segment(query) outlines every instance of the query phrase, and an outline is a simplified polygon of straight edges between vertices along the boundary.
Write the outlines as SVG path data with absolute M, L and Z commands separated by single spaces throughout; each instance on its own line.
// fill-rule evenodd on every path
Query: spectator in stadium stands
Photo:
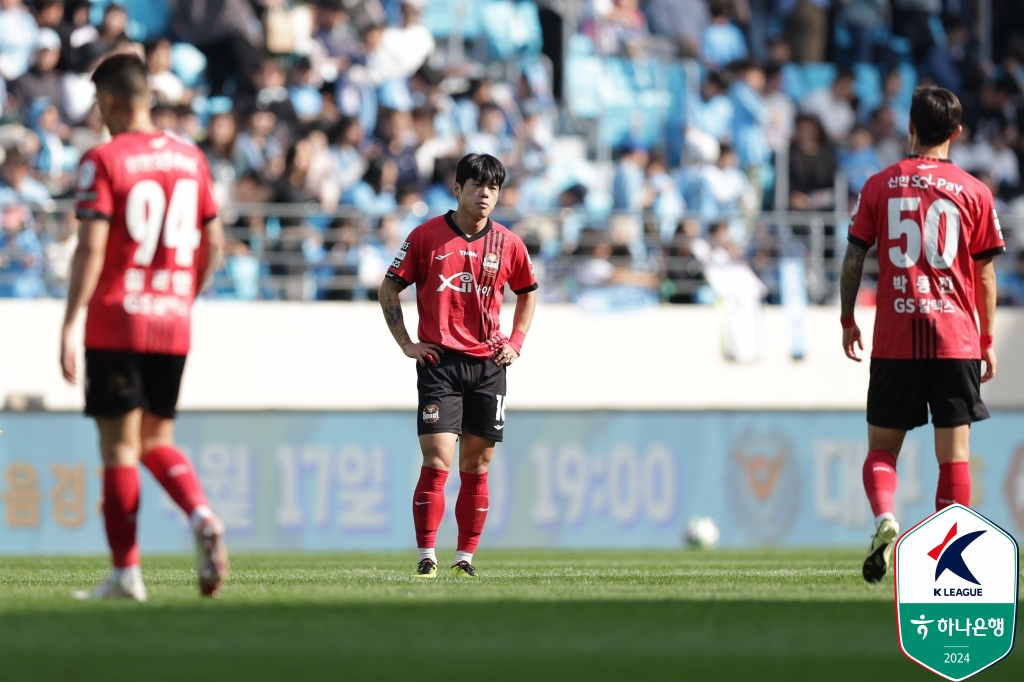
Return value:
M 480 119 L 476 131 L 466 135 L 463 153 L 482 153 L 494 156 L 507 166 L 511 166 L 511 157 L 514 145 L 513 140 L 507 133 L 507 120 L 503 111 L 496 104 L 487 104 L 480 108 Z
M 15 203 L 26 203 L 42 206 L 51 200 L 51 196 L 45 185 L 32 177 L 29 159 L 20 151 L 16 149 L 5 149 L 6 157 L 0 168 L 0 205 Z
M 245 163 L 240 157 L 240 150 L 235 146 L 238 133 L 236 120 L 232 111 L 217 113 L 210 117 L 207 126 L 207 138 L 199 145 L 206 156 L 215 185 L 217 199 L 222 199 L 228 196 L 234 181 L 244 174 Z
M 275 117 L 275 132 L 279 139 L 287 143 L 299 128 L 299 119 L 288 93 L 286 73 L 274 57 L 267 56 L 261 61 L 260 66 L 252 76 L 252 80 L 255 90 L 252 94 L 244 95 L 235 98 L 235 108 L 244 111 L 254 108 L 273 113 Z
M 402 0 L 401 7 L 402 22 L 400 26 L 384 28 L 377 43 L 372 47 L 364 34 L 364 42 L 367 48 L 365 67 L 352 77 L 358 84 L 366 83 L 379 86 L 391 80 L 408 78 L 422 66 L 435 49 L 435 42 L 432 34 L 421 22 L 423 9 L 427 5 L 426 0 Z
M 938 20 L 942 11 L 942 0 L 892 0 L 892 24 L 894 34 L 907 38 L 911 42 L 914 61 L 918 63 L 924 61 L 930 51 L 936 43 L 932 27 L 932 20 Z
M 363 178 L 352 187 L 342 198 L 343 203 L 350 204 L 372 216 L 380 216 L 394 211 L 396 207 L 395 193 L 398 176 L 398 168 L 393 160 L 381 155 L 370 161 Z
M 336 80 L 338 74 L 347 69 L 353 56 L 361 53 L 362 47 L 359 35 L 351 19 L 343 0 L 318 0 L 316 6 L 316 22 L 312 36 L 319 49 L 313 56 L 314 68 L 318 67 L 324 79 L 329 82 Z M 324 67 L 330 67 L 325 72 Z M 329 77 L 333 70 L 333 77 Z
M 872 136 L 869 128 L 858 126 L 850 133 L 848 147 L 839 154 L 839 163 L 848 180 L 850 193 L 855 196 L 860 192 L 869 177 L 881 171 L 883 167 L 877 153 L 872 146 Z
M 1019 163 L 1017 155 L 1009 144 L 1010 140 L 1016 142 L 1019 136 L 1017 129 L 1012 126 L 1007 126 L 1001 130 L 991 132 L 987 137 L 976 140 L 972 147 L 971 154 L 974 168 L 986 170 L 991 176 L 998 190 L 993 193 L 1006 199 L 1015 193 L 1020 183 Z
M 74 211 L 66 211 L 60 215 L 59 227 L 55 236 L 47 241 L 44 247 L 45 267 L 44 275 L 49 296 L 58 297 L 66 296 L 68 279 L 73 256 L 78 243 L 78 236 L 79 222 Z
M 770 149 L 775 153 L 788 148 L 792 137 L 797 110 L 796 106 L 791 97 L 784 90 L 781 70 L 777 65 L 767 68 L 763 100 L 768 112 L 768 119 L 764 127 L 766 138 Z
M 431 184 L 424 194 L 424 200 L 429 208 L 428 216 L 433 217 L 443 214 L 449 210 L 456 210 L 456 202 L 453 193 L 453 188 L 455 183 L 457 164 L 460 157 L 441 157 L 436 160 L 434 170 L 431 179 Z
M 641 53 L 646 42 L 650 35 L 646 17 L 640 9 L 638 0 L 611 0 L 611 2 L 595 3 L 595 13 L 584 20 L 581 26 L 581 32 L 591 38 L 598 54 L 613 56 Z
M 650 0 L 642 7 L 646 15 L 651 33 L 674 41 L 679 55 L 688 58 L 696 58 L 700 52 L 701 38 L 706 27 L 710 24 L 711 18 L 707 5 L 707 0 Z
M 285 170 L 272 184 L 274 191 L 273 203 L 292 204 L 302 204 L 309 200 L 315 199 L 316 195 L 307 186 L 307 179 L 313 157 L 314 147 L 312 142 L 307 138 L 300 138 L 288 151 L 285 163 Z
M 456 136 L 451 134 L 443 137 L 437 135 L 434 123 L 436 116 L 436 111 L 430 104 L 413 110 L 412 114 L 414 130 L 416 134 L 418 145 L 415 152 L 415 158 L 421 180 L 427 180 L 431 177 L 437 159 L 444 156 L 452 156 L 458 153 L 458 140 Z
M 60 195 L 70 188 L 71 177 L 77 166 L 79 158 L 76 148 L 65 145 L 64 140 L 69 131 L 61 122 L 59 111 L 55 103 L 44 96 L 33 101 L 28 112 L 29 124 L 40 140 L 40 150 L 33 160 L 33 165 L 37 170 L 38 176 L 47 186 L 52 194 Z
M 74 28 L 70 21 L 65 20 L 65 4 L 63 0 L 37 0 L 33 5 L 33 14 L 39 29 L 49 28 L 56 32 L 61 42 L 60 57 L 56 69 L 65 70 L 71 68 L 71 57 L 70 38 Z
M 324 100 L 319 88 L 314 83 L 316 79 L 312 69 L 312 63 L 308 57 L 302 55 L 294 64 L 289 75 L 287 89 L 292 106 L 302 124 L 307 125 L 315 122 L 323 118 L 325 113 Z
M 191 101 L 192 93 L 187 90 L 180 79 L 171 70 L 171 41 L 165 38 L 161 38 L 146 44 L 145 48 L 149 85 L 156 98 L 171 105 Z
M 648 202 L 648 207 L 656 220 L 654 228 L 662 243 L 669 243 L 675 234 L 680 219 L 685 211 L 685 203 L 675 182 L 668 172 L 668 167 L 664 155 L 656 151 L 651 156 L 646 169 L 645 195 Z
M 894 118 L 891 111 L 885 107 L 879 107 L 873 114 L 871 120 L 871 131 L 874 142 L 874 147 L 882 168 L 886 168 L 905 158 L 909 152 L 907 130 L 899 130 L 895 127 Z
M 630 142 L 625 148 L 615 168 L 612 187 L 613 210 L 638 213 L 648 206 L 650 202 L 648 194 L 645 190 L 645 171 L 649 158 L 649 149 L 640 142 Z
M 418 138 L 412 124 L 412 117 L 409 112 L 393 110 L 382 113 L 379 119 L 377 143 L 380 147 L 382 156 L 393 161 L 399 174 L 394 184 L 420 187 L 421 179 L 415 155 Z
M 693 97 L 689 104 L 688 111 L 691 125 L 713 136 L 716 140 L 723 141 L 727 140 L 731 132 L 733 116 L 733 105 L 726 92 L 725 84 L 721 77 L 715 72 L 709 72 L 701 85 L 699 97 Z
M 751 211 L 757 207 L 757 196 L 746 175 L 739 167 L 738 156 L 729 145 L 721 145 L 720 151 L 715 162 L 709 162 L 700 167 L 695 184 L 696 193 L 692 202 L 688 201 L 688 206 L 700 213 L 702 220 L 709 222 L 731 219 L 730 228 L 734 230 L 734 238 L 738 240 L 743 239 L 745 227 L 739 216 L 741 212 Z
M 351 117 L 345 117 L 340 120 L 335 129 L 330 152 L 333 158 L 333 178 L 339 192 L 343 195 L 360 180 L 366 171 L 367 161 L 362 151 L 363 139 L 363 130 L 358 120 Z
M 285 147 L 274 133 L 277 121 L 275 114 L 268 110 L 254 109 L 248 115 L 246 128 L 236 138 L 236 151 L 240 174 L 256 171 L 269 179 L 276 178 L 283 169 Z
M 695 252 L 708 250 L 707 243 L 701 236 L 701 226 L 697 220 L 687 220 L 681 224 L 667 252 L 665 275 L 668 285 L 668 302 L 675 304 L 690 304 L 696 302 L 696 292 L 704 284 L 703 267 Z
M 10 82 L 28 71 L 37 39 L 38 29 L 35 19 L 25 8 L 20 0 L 0 0 L 0 76 Z
M 98 106 L 94 105 L 82 121 L 70 133 L 69 142 L 78 152 L 80 156 L 93 147 L 110 139 L 109 133 L 106 129 L 98 110 Z
M 889 0 L 839 0 L 836 10 L 836 21 L 845 25 L 849 32 L 852 44 L 850 54 L 852 63 L 875 63 L 875 37 L 878 27 L 883 25 L 889 10 Z
M 76 70 L 81 71 L 89 70 L 87 66 L 95 62 L 105 55 L 119 47 L 125 41 L 129 42 L 125 33 L 128 22 L 128 16 L 126 11 L 122 6 L 115 4 L 109 4 L 106 8 L 99 28 L 99 32 L 96 39 L 81 46 L 78 52 L 78 64 Z
M 785 18 L 785 36 L 792 50 L 793 60 L 799 63 L 816 63 L 824 61 L 829 33 L 828 16 L 832 0 L 779 0 L 778 8 Z
M 884 77 L 882 85 L 882 92 L 883 100 L 880 106 L 887 107 L 892 113 L 896 130 L 909 130 L 910 115 L 908 106 L 903 104 L 903 79 L 898 69 L 893 69 Z M 866 115 L 870 112 L 862 112 Z
M 39 31 L 31 68 L 10 84 L 9 92 L 15 99 L 18 107 L 26 111 L 30 103 L 39 98 L 45 97 L 56 103 L 60 103 L 62 98 L 60 78 L 55 69 L 60 59 L 61 44 L 59 35 L 53 29 L 45 28 Z
M 733 113 L 731 137 L 733 147 L 737 153 L 740 166 L 746 173 L 755 192 L 757 205 L 761 204 L 762 180 L 762 173 L 771 160 L 771 151 L 768 145 L 765 129 L 770 120 L 771 114 L 762 98 L 762 93 L 766 85 L 765 73 L 760 67 L 750 62 L 738 62 L 730 68 L 733 80 L 729 88 L 729 98 L 733 107 Z
M 176 0 L 175 32 L 198 49 L 207 57 L 206 75 L 212 96 L 252 92 L 251 74 L 257 71 L 260 63 L 260 50 L 265 46 L 263 29 L 256 12 L 265 5 L 265 0 Z M 230 82 L 230 91 L 225 91 Z
M 853 72 L 848 69 L 841 69 L 830 87 L 818 89 L 808 94 L 800 104 L 801 113 L 813 115 L 820 121 L 825 131 L 833 141 L 843 141 L 855 125 L 857 120 L 854 106 L 856 99 L 854 88 L 855 78 Z
M 814 115 L 802 114 L 796 120 L 796 130 L 790 150 L 789 173 L 790 195 L 790 209 L 799 211 L 832 209 L 835 203 L 834 191 L 835 177 L 838 166 L 834 150 L 819 120 Z
M 32 214 L 28 208 L 22 205 L 6 203 L 0 203 L 0 248 L 5 254 L 5 258 L 0 259 L 0 297 L 33 298 L 43 295 L 45 291 L 42 275 L 43 271 L 44 255 L 38 235 L 33 228 Z
M 732 9 L 730 0 L 709 0 L 708 7 L 711 17 L 711 22 L 705 29 L 701 39 L 700 58 L 710 69 L 715 70 L 721 68 L 734 61 L 747 59 L 749 54 L 745 39 L 741 30 L 732 23 Z

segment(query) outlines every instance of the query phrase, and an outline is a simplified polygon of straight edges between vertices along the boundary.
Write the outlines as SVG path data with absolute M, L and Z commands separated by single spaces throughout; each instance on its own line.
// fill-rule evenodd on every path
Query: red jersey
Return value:
M 446 349 L 477 358 L 490 358 L 503 347 L 508 338 L 501 333 L 499 316 L 506 282 L 515 294 L 524 294 L 538 288 L 529 256 L 521 239 L 503 226 L 488 219 L 486 227 L 476 235 L 468 236 L 459 229 L 453 220 L 454 212 L 430 220 L 413 230 L 397 254 L 386 276 L 404 286 L 416 284 L 419 319 L 418 337 L 420 342 L 434 343 Z
M 80 218 L 108 220 L 110 227 L 102 273 L 88 307 L 85 335 L 85 348 L 185 355 L 190 345 L 190 310 L 197 291 L 198 270 L 203 259 L 195 254 L 203 244 L 203 225 L 217 216 L 208 165 L 200 150 L 170 133 L 141 133 L 125 132 L 86 153 L 79 166 L 76 191 L 77 213 Z
M 912 156 L 869 178 L 854 209 L 848 241 L 865 249 L 878 244 L 879 277 L 872 357 L 892 359 L 980 359 L 980 337 L 975 315 L 975 261 L 1006 252 L 991 192 L 985 185 L 949 162 Z

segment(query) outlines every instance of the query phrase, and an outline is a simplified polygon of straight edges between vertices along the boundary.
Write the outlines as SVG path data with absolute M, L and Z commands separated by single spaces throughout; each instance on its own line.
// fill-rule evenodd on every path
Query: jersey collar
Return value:
M 474 235 L 469 236 L 460 229 L 453 220 L 454 211 L 450 211 L 444 215 L 447 225 L 459 236 L 468 242 L 472 242 L 484 237 L 489 233 L 494 222 L 489 218 L 484 229 Z
M 909 155 L 908 159 L 915 160 L 919 160 L 936 161 L 934 162 L 953 164 L 950 158 L 942 159 L 932 157 L 926 157 L 919 155 Z

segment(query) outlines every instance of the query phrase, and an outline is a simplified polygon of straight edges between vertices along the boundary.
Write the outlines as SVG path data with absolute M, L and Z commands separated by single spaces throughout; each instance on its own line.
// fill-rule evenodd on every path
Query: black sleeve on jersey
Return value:
M 105 220 L 112 223 L 112 217 L 108 215 L 99 212 L 92 209 L 83 208 L 76 210 L 76 217 L 81 220 L 88 220 L 92 219 L 101 220 Z
M 387 272 L 385 276 L 389 279 L 393 280 L 401 285 L 403 289 L 409 287 L 410 283 L 405 281 L 403 278 L 398 275 L 391 272 Z
M 536 290 L 539 288 L 539 284 L 535 281 L 533 284 L 525 288 L 518 290 L 512 290 L 514 294 L 518 295 L 522 295 Z
M 999 246 L 976 254 L 972 254 L 972 259 L 976 261 L 994 257 L 1006 253 L 1006 246 Z
M 853 235 L 848 235 L 848 242 L 867 251 L 871 249 L 873 245 Z

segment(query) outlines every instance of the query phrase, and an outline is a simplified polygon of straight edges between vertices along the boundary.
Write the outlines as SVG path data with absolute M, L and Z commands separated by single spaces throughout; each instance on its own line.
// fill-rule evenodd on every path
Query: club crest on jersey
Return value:
M 92 160 L 87 160 L 82 162 L 79 168 L 77 182 L 77 188 L 81 193 L 93 187 L 97 168 Z
M 482 264 L 483 269 L 489 274 L 495 274 L 498 272 L 500 265 L 500 260 L 498 254 L 492 252 L 486 254 L 483 259 Z
M 429 424 L 436 423 L 439 419 L 439 409 L 437 405 L 431 404 L 423 407 L 422 417 L 423 421 Z

